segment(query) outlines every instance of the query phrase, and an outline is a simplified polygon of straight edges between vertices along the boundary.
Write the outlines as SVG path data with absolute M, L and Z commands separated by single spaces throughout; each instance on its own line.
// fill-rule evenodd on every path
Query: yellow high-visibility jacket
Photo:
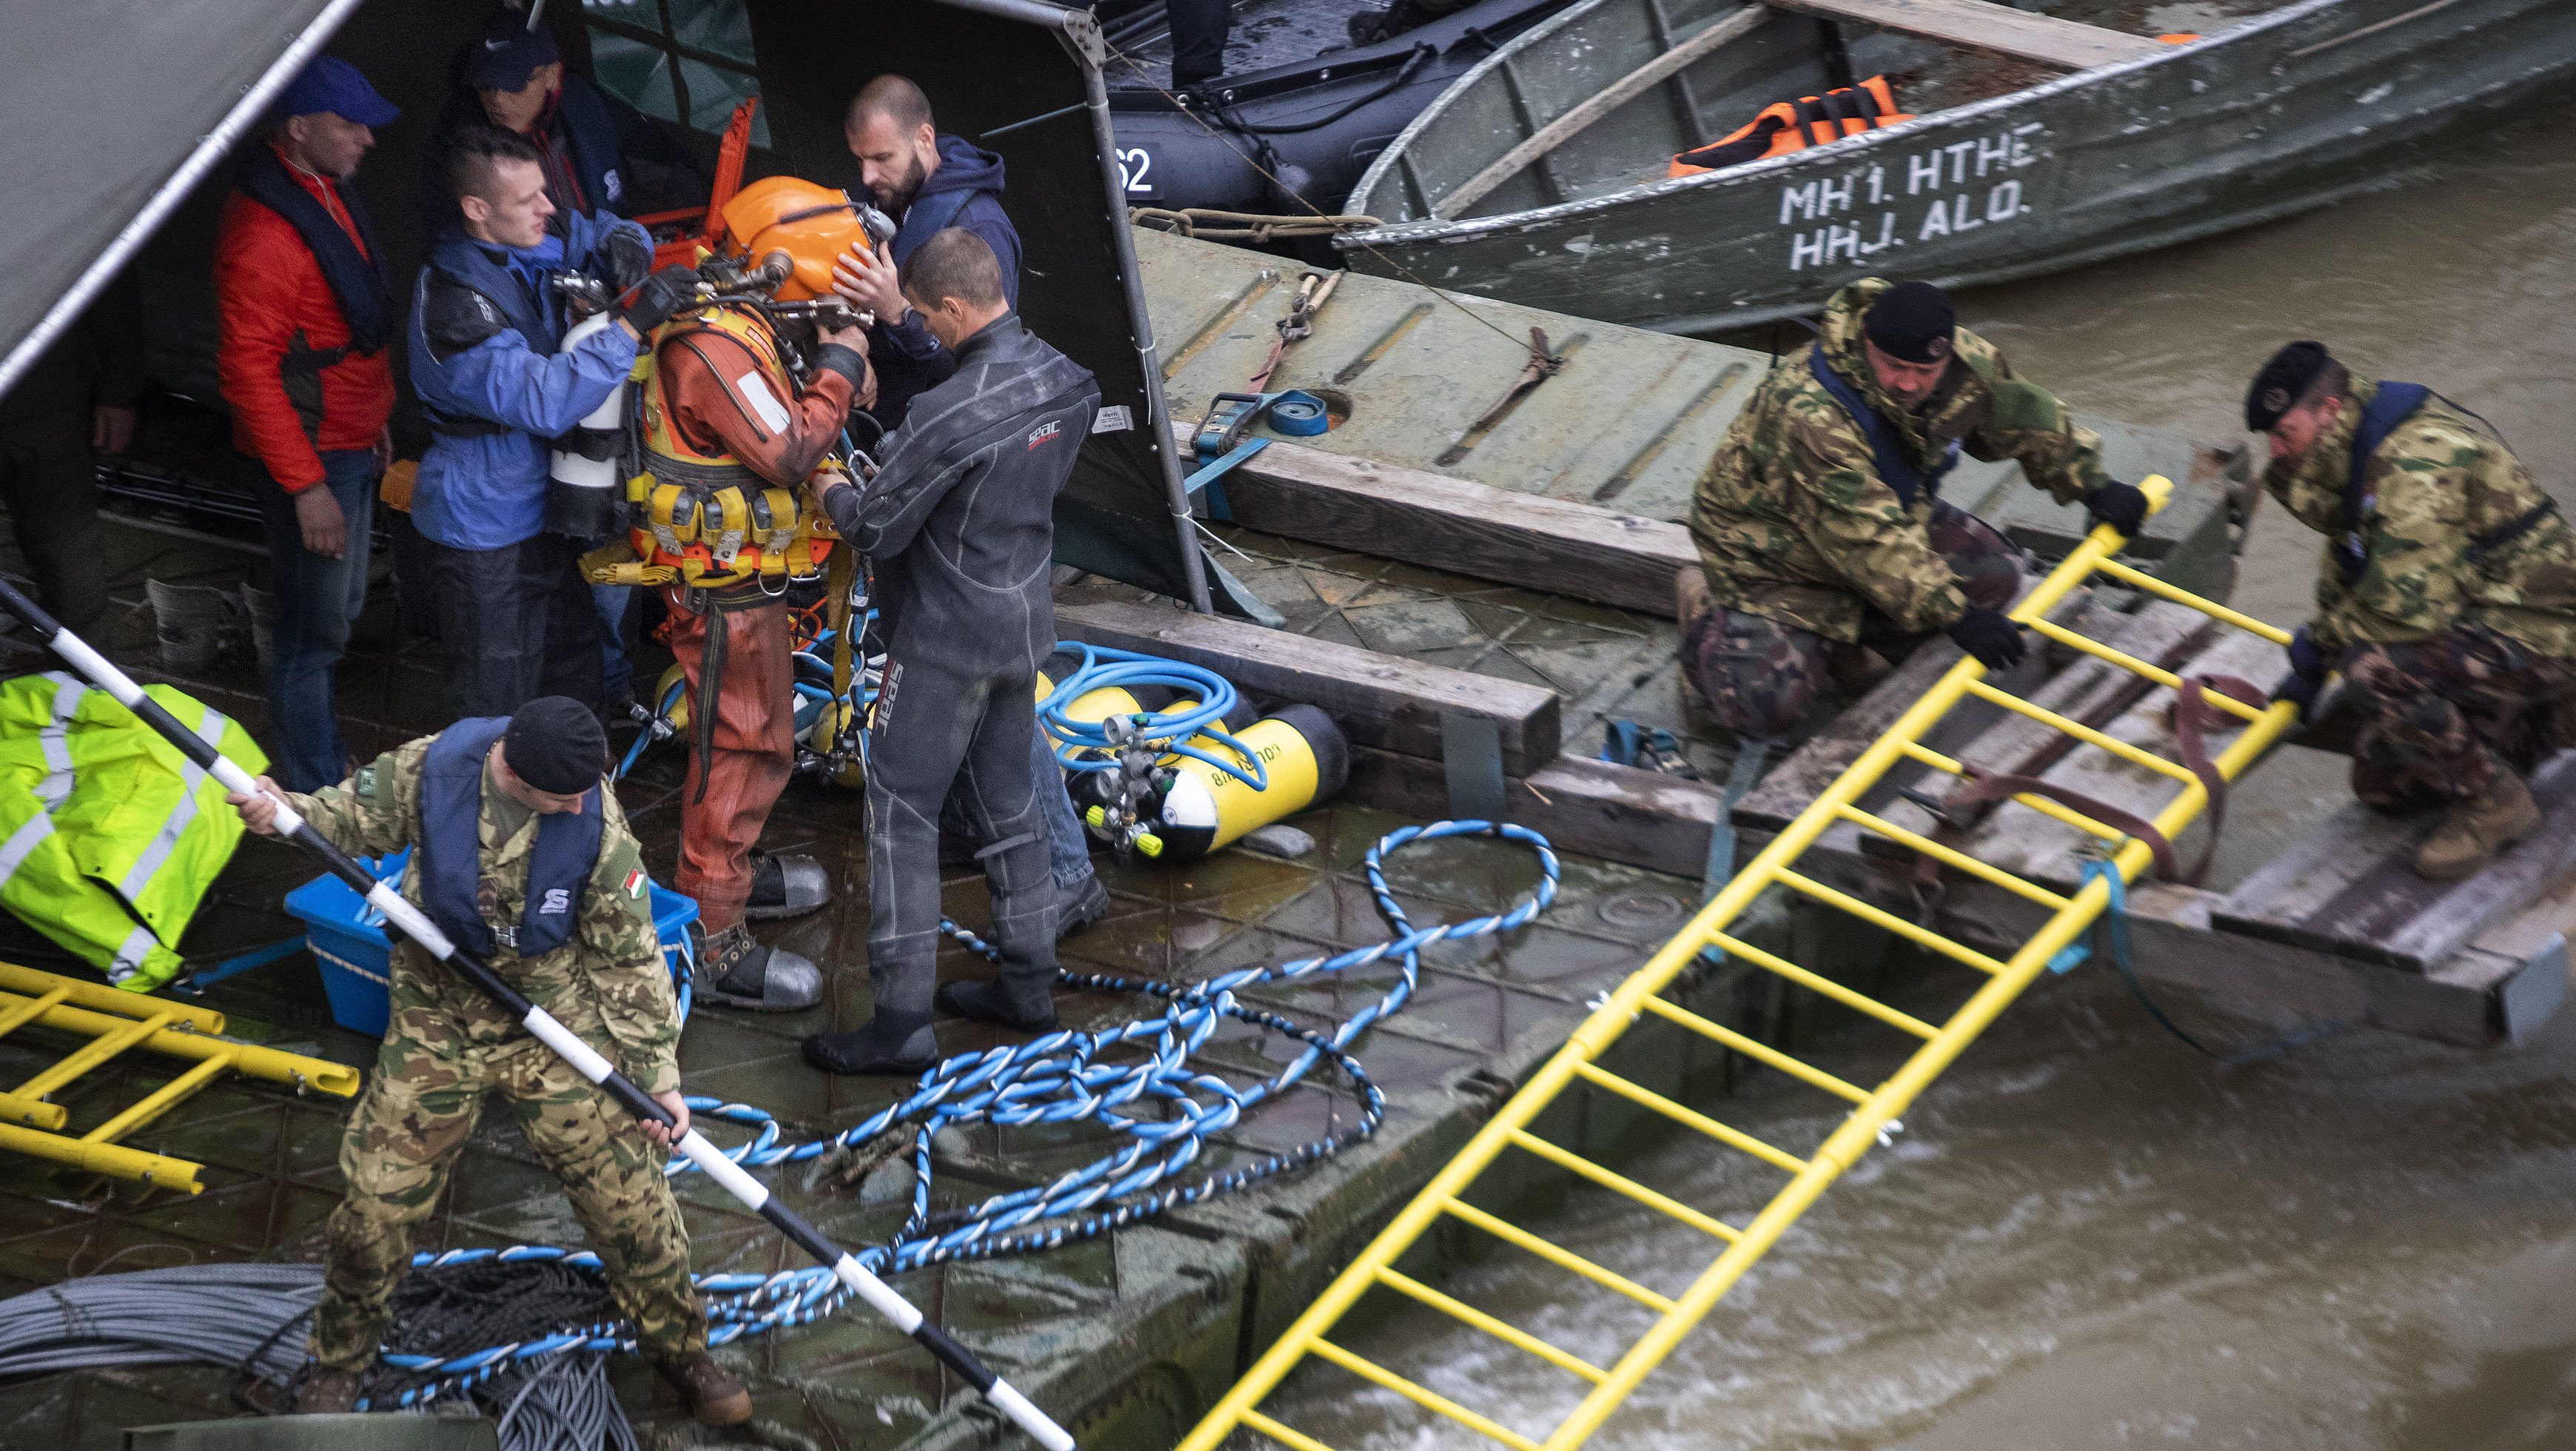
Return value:
M 99 969 L 120 988 L 144 992 L 167 985 L 183 967 L 176 945 L 208 888 L 227 862 L 244 830 L 222 787 L 105 692 L 62 672 L 0 681 L 0 905 Z M 146 693 L 252 775 L 264 770 L 268 759 L 239 724 L 175 688 L 152 684 Z

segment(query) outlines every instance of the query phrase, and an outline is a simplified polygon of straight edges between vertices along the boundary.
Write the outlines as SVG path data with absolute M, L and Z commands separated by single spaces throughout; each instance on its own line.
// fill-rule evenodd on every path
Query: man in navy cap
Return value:
M 365 596 L 368 540 L 375 489 L 391 452 L 386 427 L 396 395 L 387 348 L 401 321 L 370 221 L 349 182 L 381 127 L 399 114 L 349 62 L 324 56 L 308 65 L 282 93 L 271 138 L 247 148 L 236 188 L 221 216 L 214 269 L 220 324 L 217 358 L 220 389 L 233 414 L 233 444 L 245 461 L 246 483 L 264 513 L 278 613 L 269 664 L 271 704 L 281 745 L 278 774 L 294 789 L 313 790 L 343 776 L 346 767 L 333 702 L 333 675 Z
M 603 94 L 588 79 L 568 71 L 557 42 L 542 24 L 533 26 L 523 9 L 497 5 L 475 38 L 459 49 L 451 71 L 457 91 L 442 113 L 436 138 L 424 154 L 421 199 L 425 229 L 433 234 L 455 225 L 457 210 L 447 179 L 446 148 L 461 125 L 480 121 L 521 136 L 538 149 L 558 236 L 569 216 L 607 211 L 626 216 L 648 208 L 636 204 L 636 154 L 658 175 L 675 169 L 689 175 L 688 195 L 702 200 L 706 183 L 692 158 L 641 113 Z

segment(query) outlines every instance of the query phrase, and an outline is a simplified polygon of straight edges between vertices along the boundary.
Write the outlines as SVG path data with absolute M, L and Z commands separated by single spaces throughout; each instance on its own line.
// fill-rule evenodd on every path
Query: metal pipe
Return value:
M 199 1164 L 106 1143 L 96 1142 L 0 1123 L 0 1150 L 26 1154 L 83 1170 L 164 1188 L 176 1187 L 193 1194 L 203 1191 L 196 1177 Z
M 93 301 L 111 279 L 262 114 L 361 1 L 330 0 L 324 9 L 292 42 L 197 145 L 29 332 L 0 362 L 0 396 L 4 394 Z
M 521 1025 L 638 1121 L 674 1127 L 673 1115 L 576 1034 L 501 977 L 475 954 L 455 944 L 428 916 L 315 829 L 283 796 L 271 796 L 278 810 L 273 826 L 280 837 L 307 852 L 422 948 L 520 1021 Z M 772 1196 L 768 1189 L 692 1127 L 675 1146 L 714 1182 L 831 1270 L 843 1285 L 980 1391 L 992 1405 L 1050 1451 L 1074 1451 L 1070 1435 L 857 1259 Z M 123 704 L 140 720 L 233 793 L 259 796 L 263 789 L 242 767 L 174 718 L 132 678 L 2 578 L 0 609 L 15 615 L 76 671 Z M 226 1041 L 211 1045 L 221 1051 L 250 1053 L 263 1051 Z M 154 1043 L 176 1036 L 165 1031 L 155 1035 Z M 62 1006 L 48 1015 L 79 1012 Z

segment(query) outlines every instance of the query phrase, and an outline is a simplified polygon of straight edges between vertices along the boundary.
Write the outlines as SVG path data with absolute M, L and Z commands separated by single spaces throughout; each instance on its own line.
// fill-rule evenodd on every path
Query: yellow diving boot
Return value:
M 2451 882 L 2466 879 L 2490 864 L 2502 850 L 2525 837 L 2540 825 L 2542 817 L 2523 780 L 2509 769 L 2498 768 L 2488 789 L 2478 796 L 2452 805 L 2441 822 L 2418 848 L 2413 864 L 2418 875 L 2430 881 Z

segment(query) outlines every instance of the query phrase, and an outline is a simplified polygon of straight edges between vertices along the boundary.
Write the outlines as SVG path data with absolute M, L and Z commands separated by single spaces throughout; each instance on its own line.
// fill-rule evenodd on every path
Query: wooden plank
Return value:
M 1506 774 L 1520 777 L 1557 756 L 1560 746 L 1560 698 L 1544 688 L 1424 663 L 1218 617 L 1138 604 L 1057 605 L 1055 614 L 1059 635 L 1086 643 L 1152 654 L 1215 669 L 1247 692 L 1277 700 L 1313 704 L 1330 714 L 1354 743 L 1439 760 L 1442 714 L 1455 713 L 1487 717 L 1497 722 Z
M 1716 785 L 1604 762 L 1561 757 L 1526 777 L 1506 780 L 1506 819 L 1544 833 L 1557 849 L 1696 880 L 1701 877 L 1721 795 Z M 1448 816 L 1444 777 L 1439 762 L 1365 747 L 1354 751 L 1353 774 L 1344 799 L 1423 820 Z
M 1979 0 L 1766 0 L 1772 7 L 1872 25 L 1955 47 L 2077 71 L 2158 54 L 2168 48 L 2151 39 Z
M 2485 1047 L 2504 1036 L 2500 1001 L 2506 986 L 2526 970 L 2565 970 L 2563 959 L 2545 951 L 2546 932 L 2527 931 L 2529 923 L 2500 924 L 2426 974 L 2407 973 L 2294 944 L 2217 934 L 2208 916 L 2219 894 L 2169 883 L 2143 882 L 2132 885 L 2127 900 L 2136 971 L 2147 981 L 2184 987 L 2216 1004 L 2281 1027 L 2303 1022 L 2366 1025 L 2458 1046 Z M 2003 952 L 2019 945 L 2046 919 L 2044 910 L 1985 882 L 1952 874 L 1941 904 L 1939 928 L 1963 941 Z M 1802 871 L 1890 910 L 1913 916 L 1920 908 L 1901 878 L 1847 851 L 1819 848 L 1802 857 Z
M 2224 931 L 2303 945 L 2418 972 L 2429 970 L 2490 924 L 2512 915 L 2576 863 L 2576 753 L 2562 753 L 2533 773 L 2532 790 L 2544 813 L 2544 825 L 2481 873 L 2461 883 L 2428 883 L 2413 872 L 2410 857 L 2439 816 L 2389 817 L 2355 804 L 2340 810 L 2306 840 L 2259 870 L 2213 910 L 2213 924 Z
M 1422 470 L 1275 441 L 1222 480 L 1230 518 L 1248 528 L 1663 617 L 1674 616 L 1674 571 L 1699 564 L 1686 527 L 1576 502 L 1493 487 Z M 1175 429 L 1178 446 L 1189 447 L 1188 429 Z
M 1432 213 L 1441 220 L 1453 219 L 1488 193 L 1596 122 L 1731 41 L 1750 33 L 1771 16 L 1767 6 L 1749 3 L 1702 30 L 1563 113 L 1440 199 Z

